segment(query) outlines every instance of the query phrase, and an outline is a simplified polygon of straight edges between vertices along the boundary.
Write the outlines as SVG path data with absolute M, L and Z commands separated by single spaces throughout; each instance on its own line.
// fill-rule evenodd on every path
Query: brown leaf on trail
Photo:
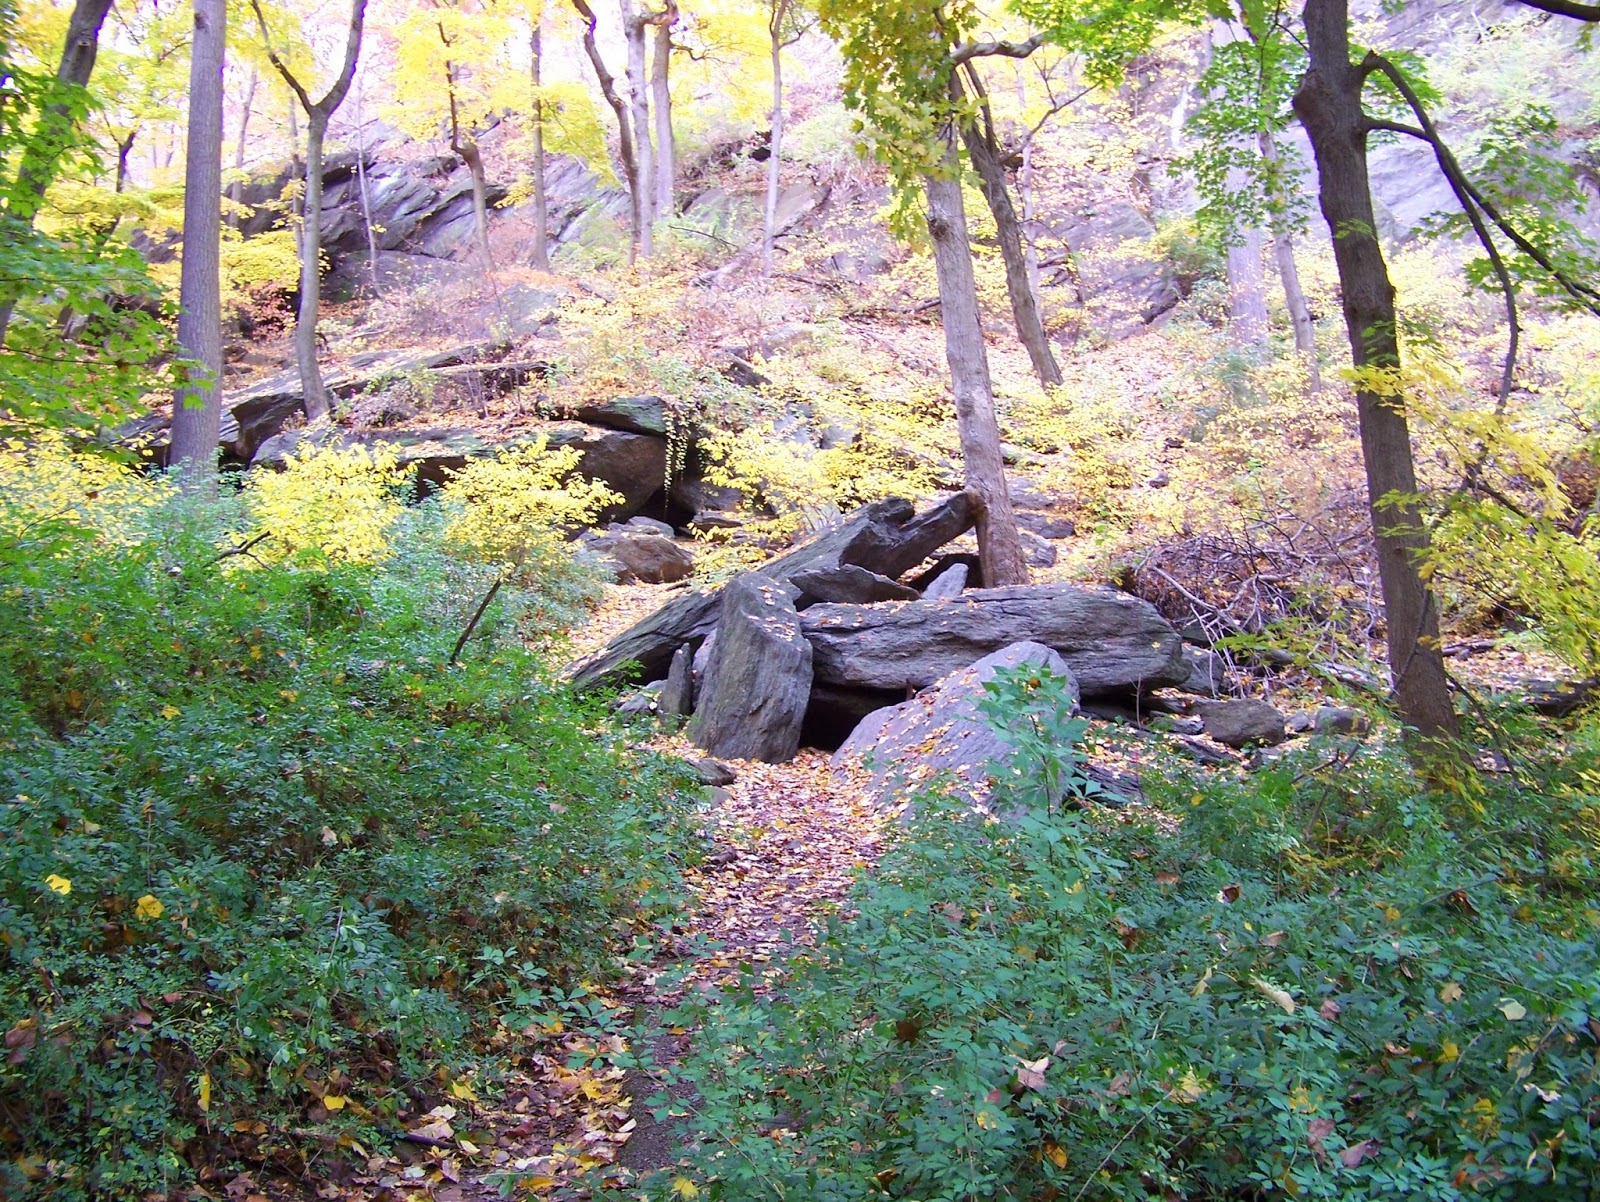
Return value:
M 1125 923 L 1120 920 L 1114 920 L 1112 925 L 1126 949 L 1132 951 L 1136 947 L 1142 933 L 1139 928 Z
M 1177 873 L 1166 869 L 1158 871 L 1155 875 L 1156 884 L 1164 889 L 1174 886 L 1181 881 L 1181 876 Z
M 1118 1097 L 1127 1095 L 1130 1091 L 1132 1078 L 1130 1073 L 1125 1071 L 1116 1074 L 1106 1088 L 1107 1097 Z
M 1381 1146 L 1376 1139 L 1369 1139 L 1345 1148 L 1340 1154 L 1340 1161 L 1347 1168 L 1355 1168 L 1365 1161 L 1376 1157 L 1381 1150 Z
M 1016 1073 L 1017 1085 L 1023 1089 L 1042 1090 L 1045 1085 L 1045 1073 L 1050 1063 L 1050 1057 L 1046 1056 L 1034 1061 L 1028 1061 L 1018 1058 L 1018 1065 Z
M 1237 901 L 1241 893 L 1241 885 L 1236 882 L 1224 887 L 1217 895 L 1217 900 L 1224 904 L 1231 904 Z
M 915 1019 L 903 1018 L 895 1021 L 895 1037 L 898 1042 L 908 1044 L 914 1043 L 922 1030 L 922 1024 Z
M 1342 1013 L 1342 1006 L 1336 999 L 1328 998 L 1320 1005 L 1318 1013 L 1324 1020 L 1333 1021 Z
M 1323 1141 L 1336 1130 L 1336 1122 L 1328 1118 L 1318 1118 L 1311 1120 L 1308 1124 L 1308 1144 L 1313 1154 L 1319 1161 L 1325 1158 L 1326 1152 Z
M 1277 948 L 1287 941 L 1287 936 L 1286 932 L 1279 930 L 1270 933 L 1263 937 L 1261 941 L 1264 946 L 1271 948 Z

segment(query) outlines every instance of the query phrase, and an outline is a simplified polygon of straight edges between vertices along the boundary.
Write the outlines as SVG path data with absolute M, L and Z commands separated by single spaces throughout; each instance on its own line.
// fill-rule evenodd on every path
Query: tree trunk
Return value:
M 679 15 L 677 5 L 670 0 L 655 26 L 651 83 L 653 96 L 656 151 L 655 212 L 658 218 L 672 216 L 675 211 L 675 188 L 676 158 L 670 89 L 671 36 Z
M 1007 487 L 985 344 L 983 339 L 967 224 L 953 140 L 947 147 L 946 172 L 924 177 L 928 227 L 933 245 L 947 355 L 951 373 L 967 489 L 979 501 L 978 540 L 985 581 L 994 586 L 1028 583 L 1028 570 Z
M 1034 184 L 1035 129 L 1025 129 L 1023 134 L 1018 182 L 1019 198 L 1022 204 L 1021 231 L 1025 272 L 1030 293 L 1037 300 L 1041 294 L 1041 274 L 1035 233 L 1036 207 Z M 1017 93 L 1019 112 L 1026 112 L 1027 92 L 1020 68 L 1017 75 Z
M 258 72 L 252 68 L 242 104 L 240 122 L 235 146 L 234 163 L 235 177 L 230 189 L 230 197 L 234 206 L 229 219 L 230 224 L 237 230 L 243 223 L 242 207 L 244 182 L 243 174 L 246 161 L 247 133 L 259 80 Z
M 1267 341 L 1269 330 L 1262 259 L 1263 239 L 1260 229 L 1252 228 L 1242 231 L 1242 242 L 1227 247 L 1226 261 L 1229 289 L 1229 329 L 1231 342 L 1240 349 L 1254 350 L 1263 347 Z
M 1293 236 L 1287 229 L 1279 229 L 1274 235 L 1274 253 L 1294 334 L 1295 346 L 1307 365 L 1309 385 L 1313 392 L 1321 392 L 1320 369 L 1317 356 L 1315 324 L 1302 289 L 1294 253 Z M 1273 135 L 1265 130 L 1260 133 L 1259 145 L 1263 158 L 1274 165 L 1279 161 Z
M 978 117 L 961 123 L 961 134 L 990 210 L 994 217 L 1016 329 L 1040 382 L 1047 387 L 1061 384 L 1064 378 L 1052 352 L 1041 318 L 1036 297 L 1030 285 L 1020 223 L 1011 199 L 1000 149 L 987 114 L 987 98 L 979 95 L 985 111 Z M 958 103 L 963 99 L 959 80 L 952 80 L 952 90 Z
M 368 272 L 370 285 L 373 296 L 382 295 L 379 268 L 379 249 L 372 216 L 371 201 L 366 160 L 364 111 L 364 68 L 356 81 L 356 124 L 359 132 L 358 136 L 356 168 L 359 198 L 368 251 Z
M 295 183 L 304 180 L 304 166 L 300 150 L 301 144 L 298 117 L 299 110 L 296 101 L 291 98 L 288 114 L 288 128 L 291 145 L 291 153 L 289 183 L 291 190 L 289 213 L 291 220 L 298 218 L 304 211 L 304 188 L 292 188 Z M 304 251 L 303 226 L 301 235 L 297 240 L 297 246 L 303 257 Z
M 546 195 L 543 139 L 544 131 L 544 118 L 541 94 L 542 84 L 542 46 L 541 25 L 534 23 L 530 35 L 532 101 L 532 151 L 533 199 L 535 227 L 532 266 L 538 270 L 548 272 L 550 268 L 548 228 L 548 200 Z
M 485 269 L 492 272 L 494 265 L 488 235 L 487 190 L 485 170 L 480 151 L 474 139 L 468 138 L 453 147 L 469 168 L 476 227 L 475 232 L 476 241 Z
M 620 156 L 622 160 L 624 180 L 629 192 L 632 228 L 630 260 L 642 255 L 649 256 L 652 242 L 648 215 L 649 207 L 645 197 L 648 179 L 642 170 L 629 122 L 628 108 L 617 91 L 615 78 L 606 67 L 597 45 L 596 36 L 597 19 L 586 0 L 572 0 L 573 6 L 586 23 L 583 39 L 585 53 L 595 72 L 603 97 L 618 119 Z
M 168 464 L 176 469 L 185 491 L 214 491 L 221 410 L 222 344 L 220 295 L 221 181 L 226 0 L 194 0 L 194 29 L 191 54 L 178 341 L 187 379 L 175 392 Z
M 1318 170 L 1321 208 L 1332 237 L 1353 361 L 1356 367 L 1397 370 L 1400 363 L 1393 289 L 1377 235 L 1369 184 L 1366 149 L 1367 121 L 1362 105 L 1363 71 L 1350 61 L 1347 0 L 1308 0 L 1305 16 L 1310 63 L 1292 104 L 1310 137 Z M 1440 644 L 1436 601 L 1419 573 L 1418 558 L 1428 550 L 1429 535 L 1413 498 L 1417 489 L 1404 400 L 1382 394 L 1358 383 L 1356 390 L 1360 430 L 1386 615 L 1388 654 L 1398 706 L 1405 721 L 1429 747 L 1459 735 Z
M 77 0 L 70 18 L 68 30 L 59 62 L 53 99 L 42 107 L 37 124 L 26 144 L 16 179 L 3 214 L 5 220 L 26 230 L 31 229 L 57 168 L 74 137 L 86 106 L 82 92 L 90 78 L 97 58 L 99 34 L 113 0 Z M 4 342 L 15 305 L 23 291 L 13 283 L 0 294 L 0 345 Z
M 654 183 L 654 155 L 651 138 L 645 26 L 644 16 L 635 7 L 633 0 L 620 0 L 626 48 L 626 76 L 629 88 L 628 111 L 633 133 L 634 153 L 637 163 L 638 186 L 634 198 L 639 231 L 639 254 L 646 258 L 653 256 L 653 225 L 656 218 Z
M 304 409 L 309 423 L 326 419 L 331 415 L 332 403 L 321 373 L 317 353 L 317 328 L 320 304 L 320 221 L 323 185 L 323 152 L 328 116 L 314 109 L 308 116 L 306 147 L 306 172 L 302 211 L 300 288 L 295 339 L 297 364 L 301 380 Z
M 763 222 L 763 276 L 770 276 L 774 269 L 777 210 L 779 197 L 782 142 L 784 128 L 782 58 L 784 21 L 787 14 L 788 0 L 776 0 L 771 10 L 769 27 L 772 74 L 772 102 Z

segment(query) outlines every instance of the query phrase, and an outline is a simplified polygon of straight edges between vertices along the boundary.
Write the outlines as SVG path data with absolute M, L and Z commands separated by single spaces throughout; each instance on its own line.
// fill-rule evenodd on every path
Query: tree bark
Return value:
M 302 385 L 303 405 L 309 422 L 329 418 L 332 409 L 331 398 L 322 378 L 316 344 L 320 302 L 320 229 L 324 142 L 329 121 L 349 92 L 359 55 L 367 0 L 353 0 L 344 58 L 337 80 L 321 98 L 315 102 L 273 47 L 267 22 L 259 0 L 251 0 L 270 62 L 294 94 L 307 117 L 306 171 L 300 243 L 301 259 L 300 291 L 295 340 L 297 361 Z
M 470 131 L 463 131 L 460 121 L 457 94 L 457 79 L 454 66 L 448 58 L 444 62 L 445 78 L 450 118 L 450 148 L 469 167 L 475 223 L 475 238 L 485 271 L 492 271 L 494 265 L 488 238 L 487 190 L 485 170 L 480 150 Z M 442 43 L 448 49 L 452 42 L 441 23 L 437 28 Z
M 52 99 L 42 107 L 37 124 L 24 150 L 9 201 L 0 219 L 30 231 L 64 154 L 76 135 L 85 107 L 84 92 L 97 59 L 99 35 L 113 0 L 76 0 L 56 73 L 57 86 Z M 22 296 L 22 289 L 10 284 L 0 296 L 0 345 L 4 342 L 16 302 Z
M 784 130 L 782 56 L 784 27 L 792 0 L 772 0 L 769 16 L 770 49 L 772 72 L 772 103 L 763 220 L 763 275 L 770 277 L 774 267 L 777 209 L 779 196 L 782 141 Z
M 1366 74 L 1350 60 L 1347 0 L 1309 0 L 1304 11 L 1310 64 L 1292 104 L 1310 137 L 1318 170 L 1321 208 L 1332 237 L 1353 361 L 1356 367 L 1397 370 L 1400 364 L 1394 293 L 1377 235 L 1369 184 L 1366 145 L 1368 126 L 1361 99 Z M 1459 735 L 1458 720 L 1451 703 L 1440 642 L 1437 604 L 1419 571 L 1419 557 L 1429 549 L 1429 535 L 1414 499 L 1417 488 L 1404 401 L 1358 383 L 1355 394 L 1386 616 L 1388 655 L 1400 714 L 1430 748 Z
M 191 56 L 179 316 L 177 337 L 181 355 L 187 361 L 185 382 L 175 392 L 168 464 L 177 470 L 181 486 L 188 492 L 209 492 L 215 488 L 221 405 L 222 345 L 220 297 L 221 177 L 223 131 L 223 72 L 226 38 L 226 0 L 194 0 L 194 28 Z
M 1267 342 L 1269 330 L 1262 259 L 1263 241 L 1261 230 L 1256 227 L 1241 231 L 1241 242 L 1227 247 L 1226 262 L 1229 287 L 1229 331 L 1232 344 L 1241 349 L 1252 350 L 1262 348 Z
M 1274 231 L 1274 254 L 1293 330 L 1296 349 L 1306 363 L 1310 388 L 1314 392 L 1321 392 L 1321 383 L 1316 342 L 1315 323 L 1304 295 L 1295 258 L 1293 236 L 1286 227 Z M 1260 151 L 1266 161 L 1275 165 L 1279 159 L 1273 135 L 1264 129 L 1259 136 Z
M 630 259 L 635 259 L 640 255 L 647 257 L 652 253 L 652 239 L 648 217 L 649 207 L 645 194 L 649 179 L 642 169 L 629 121 L 628 106 L 617 91 L 615 77 L 609 72 L 599 51 L 596 39 L 597 18 L 586 0 L 572 0 L 573 6 L 586 23 L 583 41 L 585 53 L 595 72 L 603 96 L 617 117 L 619 129 L 619 145 L 625 184 L 629 192 L 632 228 Z
M 1011 199 L 1001 152 L 995 135 L 986 97 L 980 90 L 977 96 L 982 109 L 981 117 L 961 123 L 961 135 L 989 208 L 995 220 L 1008 291 L 1018 336 L 1026 349 L 1037 377 L 1045 387 L 1061 385 L 1063 378 L 1042 323 L 1036 296 L 1030 284 L 1021 226 Z M 964 99 L 959 79 L 952 77 L 952 94 L 959 107 Z M 977 90 L 979 84 L 974 71 L 968 75 Z
M 653 97 L 656 150 L 655 212 L 658 217 L 670 217 L 675 211 L 676 148 L 673 130 L 670 85 L 672 31 L 679 18 L 679 10 L 674 0 L 669 1 L 655 23 L 651 84 Z
M 364 110 L 364 69 L 358 75 L 356 83 L 356 122 L 358 130 L 357 160 L 356 164 L 358 191 L 368 251 L 368 274 L 373 296 L 381 295 L 379 267 L 379 249 L 372 216 L 371 200 L 366 161 Z
M 243 173 L 246 160 L 247 134 L 253 103 L 259 82 L 258 72 L 252 68 L 243 100 L 234 156 L 234 167 L 235 177 L 230 189 L 230 197 L 234 206 L 229 218 L 229 224 L 237 229 L 243 224 L 243 215 L 239 210 L 242 205 L 244 182 Z
M 631 0 L 620 0 L 620 5 L 626 50 L 626 75 L 629 91 L 627 106 L 633 134 L 634 152 L 637 163 L 638 187 L 634 199 L 639 231 L 639 254 L 647 259 L 653 255 L 653 225 L 656 218 L 654 183 L 654 156 L 649 110 L 649 87 L 647 74 L 646 17 Z
M 533 197 L 535 228 L 532 267 L 545 272 L 550 271 L 548 204 L 545 182 L 544 149 L 544 118 L 541 94 L 542 84 L 542 35 L 540 23 L 533 23 L 530 36 L 532 103 L 532 151 Z
M 967 224 L 952 133 L 947 131 L 946 171 L 924 177 L 928 229 L 933 245 L 948 363 L 951 373 L 967 489 L 979 503 L 977 533 L 985 581 L 992 586 L 1026 584 L 1028 570 L 1006 483 L 985 344 L 983 339 Z

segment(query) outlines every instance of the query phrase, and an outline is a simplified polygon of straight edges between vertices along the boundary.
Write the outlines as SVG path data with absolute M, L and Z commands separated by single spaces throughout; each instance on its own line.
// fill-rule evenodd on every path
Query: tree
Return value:
M 316 339 L 320 302 L 321 268 L 321 209 L 324 144 L 329 121 L 342 103 L 351 86 L 361 46 L 366 0 L 353 0 L 343 62 L 335 82 L 321 98 L 313 102 L 305 84 L 295 75 L 275 46 L 260 0 L 250 0 L 270 62 L 290 89 L 307 117 L 304 195 L 300 239 L 301 269 L 295 345 L 306 415 L 312 421 L 326 419 L 332 411 L 331 398 L 321 375 Z
M 603 96 L 617 118 L 619 130 L 619 147 L 625 185 L 630 195 L 631 222 L 630 259 L 653 255 L 652 206 L 648 193 L 650 176 L 647 161 L 642 161 L 630 121 L 631 111 L 618 92 L 614 75 L 609 71 L 599 50 L 596 36 L 598 19 L 586 0 L 570 0 L 585 24 L 582 40 L 586 56 L 594 70 Z
M 169 458 L 185 488 L 194 492 L 214 487 L 221 404 L 222 349 L 220 268 L 223 113 L 223 70 L 226 40 L 226 0 L 194 0 L 194 30 L 191 55 L 180 306 L 178 345 L 188 364 L 186 379 L 175 395 Z
M 88 106 L 87 87 L 97 58 L 100 32 L 113 0 L 75 0 L 54 81 L 46 86 L 37 117 L 37 126 L 24 145 L 15 176 L 8 187 L 1 221 L 14 228 L 6 232 L 12 239 L 33 226 L 48 189 L 79 130 Z M 21 296 L 20 281 L 13 281 L 0 288 L 0 344 L 4 343 L 16 302 Z
M 663 10 L 650 19 L 654 27 L 654 38 L 651 77 L 651 95 L 654 113 L 656 177 L 655 182 L 654 210 L 657 217 L 670 216 L 675 212 L 676 145 L 673 129 L 670 72 L 673 32 L 681 15 L 676 0 L 666 0 Z
M 1418 505 L 1416 476 L 1403 394 L 1397 385 L 1400 360 L 1394 293 L 1377 233 L 1368 175 L 1366 140 L 1374 126 L 1363 103 L 1363 90 L 1376 65 L 1351 62 L 1347 0 L 1308 0 L 1304 16 L 1308 65 L 1292 103 L 1310 137 L 1318 171 L 1320 205 L 1332 239 L 1352 357 L 1357 373 L 1356 398 L 1361 442 L 1385 608 L 1388 655 L 1398 705 L 1404 719 L 1429 745 L 1457 737 L 1459 730 L 1443 659 L 1436 599 L 1419 570 L 1430 540 Z
M 772 75 L 772 97 L 763 219 L 762 263 L 764 275 L 770 276 L 773 271 L 784 129 L 784 87 L 782 69 L 782 52 L 801 38 L 812 24 L 812 19 L 801 6 L 800 0 L 767 0 L 767 27 Z
M 532 148 L 531 152 L 535 230 L 532 264 L 536 269 L 548 272 L 550 268 L 549 247 L 549 224 L 544 165 L 545 102 L 542 90 L 542 35 L 543 21 L 542 0 L 533 0 L 529 7 L 530 31 L 530 59 Z

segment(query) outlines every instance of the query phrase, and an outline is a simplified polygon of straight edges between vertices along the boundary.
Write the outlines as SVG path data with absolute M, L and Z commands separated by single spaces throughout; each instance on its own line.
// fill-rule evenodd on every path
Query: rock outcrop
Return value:
M 724 586 L 716 644 L 710 655 L 694 714 L 687 729 L 689 740 L 712 755 L 779 763 L 792 759 L 799 749 L 802 725 L 812 683 L 812 649 L 803 637 L 789 586 L 756 573 L 744 573 Z

